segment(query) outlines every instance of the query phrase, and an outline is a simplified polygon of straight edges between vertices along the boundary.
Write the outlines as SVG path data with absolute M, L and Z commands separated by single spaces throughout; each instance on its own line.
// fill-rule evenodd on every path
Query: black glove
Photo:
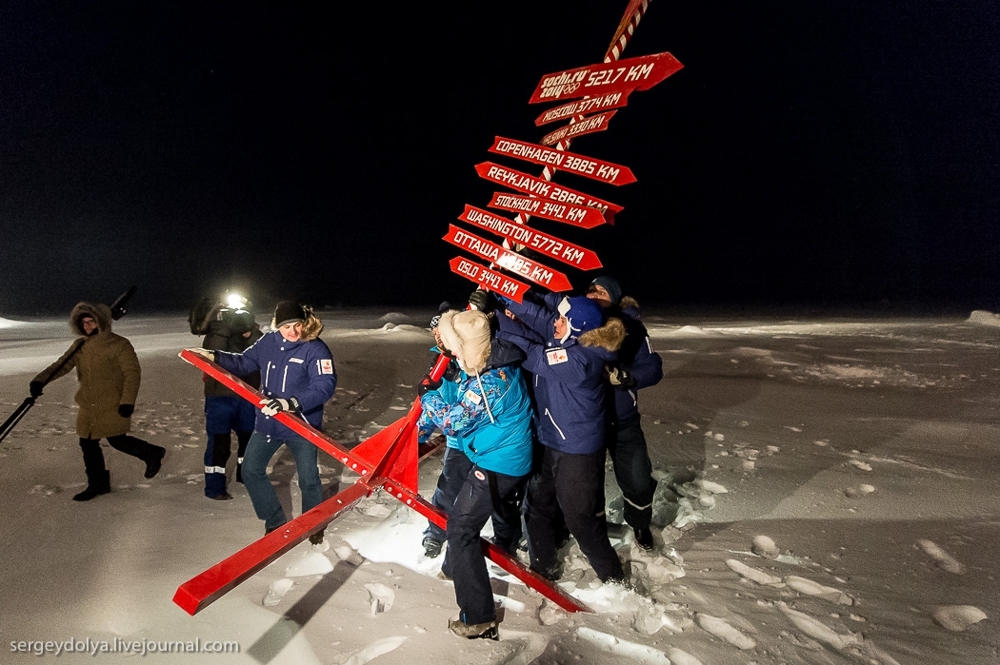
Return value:
M 40 381 L 31 381 L 29 384 L 29 390 L 31 398 L 36 398 L 41 396 L 43 394 L 44 382 Z
M 273 416 L 280 412 L 285 411 L 295 413 L 301 411 L 301 407 L 299 401 L 293 396 L 288 398 L 273 398 L 260 400 L 261 410 L 265 416 Z
M 134 411 L 134 405 L 130 404 L 120 404 L 118 407 L 118 413 L 121 417 L 126 418 L 130 417 Z
M 454 361 L 450 361 L 442 377 L 445 380 L 456 382 L 459 381 L 461 374 L 461 367 Z
M 434 380 L 428 375 L 426 375 L 420 382 L 418 386 L 418 395 L 422 397 L 425 394 L 430 391 L 438 389 L 442 383 L 440 379 Z
M 611 385 L 620 390 L 629 390 L 635 388 L 637 383 L 634 377 L 627 371 L 619 367 L 608 367 L 606 370 L 608 374 L 608 378 Z
M 488 291 L 482 289 L 478 289 L 469 296 L 469 305 L 475 309 L 487 313 L 490 311 L 490 295 Z

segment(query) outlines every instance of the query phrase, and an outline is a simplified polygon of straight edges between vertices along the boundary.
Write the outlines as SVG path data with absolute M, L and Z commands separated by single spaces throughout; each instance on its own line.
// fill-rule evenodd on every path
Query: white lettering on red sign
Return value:
M 506 183 L 512 188 L 516 189 L 529 191 L 530 193 L 548 197 L 550 189 L 550 185 L 535 178 L 512 172 L 498 166 L 491 166 L 486 174 L 488 178 Z

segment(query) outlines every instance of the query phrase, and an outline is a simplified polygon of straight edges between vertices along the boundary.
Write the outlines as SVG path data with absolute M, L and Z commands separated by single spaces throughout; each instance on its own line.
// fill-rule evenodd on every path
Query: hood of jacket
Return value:
M 69 321 L 70 327 L 74 334 L 84 336 L 85 333 L 79 320 L 85 316 L 89 316 L 93 318 L 97 324 L 99 333 L 111 332 L 112 328 L 112 314 L 109 306 L 102 303 L 92 303 L 83 301 L 76 304 L 71 312 Z
M 324 326 L 322 322 L 311 310 L 307 310 L 307 318 L 303 323 L 300 341 L 311 341 L 319 338 Z
M 626 333 L 624 324 L 619 318 L 608 318 L 604 325 L 598 328 L 590 330 L 576 337 L 578 343 L 584 346 L 596 347 L 601 348 L 613 353 L 617 352 L 625 338 Z

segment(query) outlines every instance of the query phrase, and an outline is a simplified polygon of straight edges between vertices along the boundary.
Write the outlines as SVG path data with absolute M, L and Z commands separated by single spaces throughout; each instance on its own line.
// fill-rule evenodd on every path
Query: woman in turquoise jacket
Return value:
M 515 366 L 486 368 L 491 348 L 490 321 L 481 311 L 469 310 L 461 312 L 448 312 L 443 315 L 438 327 L 443 344 L 455 357 L 462 371 L 453 397 L 432 389 L 421 397 L 423 412 L 418 425 L 421 437 L 425 437 L 435 428 L 454 438 L 473 465 L 459 493 L 448 519 L 447 532 L 448 549 L 441 571 L 453 579 L 461 617 L 448 625 L 453 632 L 461 637 L 498 639 L 496 614 L 488 571 L 479 540 L 481 531 L 494 511 L 518 493 L 532 465 L 531 403 L 520 368 Z

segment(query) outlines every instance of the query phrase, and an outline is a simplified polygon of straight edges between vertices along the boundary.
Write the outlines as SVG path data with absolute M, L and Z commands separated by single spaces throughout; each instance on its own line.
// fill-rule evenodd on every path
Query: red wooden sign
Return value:
M 497 136 L 489 151 L 497 154 L 506 155 L 534 163 L 551 167 L 618 186 L 635 182 L 636 178 L 628 167 L 565 151 L 561 151 L 525 142 Z
M 490 207 L 542 218 L 573 225 L 580 228 L 589 229 L 610 222 L 598 209 L 543 199 L 524 195 L 504 193 L 494 193 L 493 197 L 488 205 Z
M 613 110 L 607 112 L 585 118 L 583 120 L 565 126 L 546 135 L 541 139 L 540 143 L 544 145 L 553 145 L 565 139 L 606 130 L 611 117 L 617 112 Z
M 480 177 L 524 193 L 531 194 L 556 201 L 597 208 L 603 212 L 609 211 L 615 214 L 625 209 L 621 206 L 556 184 L 491 162 L 482 162 L 475 167 Z
M 528 103 L 536 103 L 635 90 L 647 90 L 681 69 L 683 65 L 667 52 L 628 59 L 596 64 L 546 75 L 542 77 Z
M 455 257 L 449 262 L 452 272 L 467 278 L 486 290 L 493 291 L 510 298 L 518 303 L 522 302 L 524 293 L 529 289 L 528 285 L 481 265 L 460 257 Z
M 592 251 L 528 227 L 485 210 L 466 204 L 465 209 L 458 219 L 503 236 L 513 242 L 583 270 L 590 270 L 602 267 L 599 257 Z
M 561 106 L 550 109 L 541 114 L 534 122 L 537 126 L 583 114 L 623 107 L 627 105 L 629 92 L 613 92 L 607 94 L 575 101 Z
M 522 276 L 529 280 L 554 292 L 570 291 L 572 287 L 568 279 L 563 273 L 549 269 L 500 245 L 467 232 L 452 224 L 444 240 L 491 262 L 499 267 Z

